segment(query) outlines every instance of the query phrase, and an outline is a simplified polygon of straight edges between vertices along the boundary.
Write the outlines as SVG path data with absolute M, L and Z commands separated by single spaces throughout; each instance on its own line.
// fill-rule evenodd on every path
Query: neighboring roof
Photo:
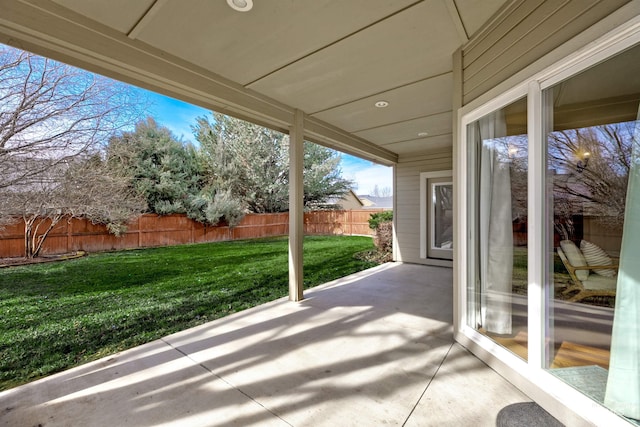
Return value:
M 338 206 L 342 209 L 346 210 L 353 209 L 363 209 L 364 205 L 362 201 L 351 189 L 345 195 L 340 198 L 335 197 L 327 199 L 327 201 L 322 205 L 327 207 Z
M 369 208 L 373 208 L 380 209 L 378 208 L 387 209 L 393 209 L 393 196 L 383 197 L 379 197 L 367 195 L 358 196 L 363 203 L 365 209 Z
M 1 3 L 0 42 L 7 43 L 217 111 L 287 132 L 294 122 L 294 117 L 303 118 L 305 139 L 385 164 L 394 164 L 399 156 L 452 145 L 453 54 L 512 0 L 461 1 L 371 0 L 329 1 L 325 0 L 257 1 L 251 11 L 242 13 L 232 10 L 224 0 L 191 2 L 141 0 L 84 1 L 80 0 L 28 1 L 6 0 Z M 388 101 L 388 108 L 375 108 L 377 101 Z

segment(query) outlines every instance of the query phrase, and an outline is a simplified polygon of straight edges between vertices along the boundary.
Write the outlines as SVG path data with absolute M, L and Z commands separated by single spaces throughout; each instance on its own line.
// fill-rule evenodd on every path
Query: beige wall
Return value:
M 612 227 L 607 227 L 598 222 L 597 218 L 585 216 L 583 220 L 583 238 L 599 246 L 613 256 L 619 256 L 622 239 L 622 226 Z
M 419 155 L 401 156 L 395 169 L 396 177 L 396 206 L 394 211 L 396 239 L 396 261 L 434 265 L 452 266 L 450 261 L 424 259 L 420 258 L 420 174 L 424 172 L 430 172 L 448 170 L 452 170 L 452 148 L 444 148 L 425 152 Z
M 363 204 L 361 200 L 355 195 L 353 191 L 349 190 L 337 203 L 342 210 L 354 210 L 363 209 Z

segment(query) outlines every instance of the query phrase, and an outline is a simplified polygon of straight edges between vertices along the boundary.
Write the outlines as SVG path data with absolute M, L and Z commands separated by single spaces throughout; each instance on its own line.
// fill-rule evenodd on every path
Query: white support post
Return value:
M 303 223 L 303 211 L 304 207 L 303 178 L 304 142 L 303 138 L 304 128 L 304 113 L 296 109 L 293 124 L 290 129 L 289 140 L 289 300 L 294 301 L 299 301 L 303 299 L 303 238 L 304 234 Z

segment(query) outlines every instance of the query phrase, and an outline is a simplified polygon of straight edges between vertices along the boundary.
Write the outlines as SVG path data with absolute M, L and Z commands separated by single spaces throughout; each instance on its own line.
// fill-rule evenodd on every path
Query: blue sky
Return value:
M 209 115 L 209 110 L 151 92 L 144 91 L 151 104 L 149 114 L 155 118 L 158 123 L 168 128 L 179 138 L 184 141 L 195 142 L 190 127 L 195 124 L 196 117 Z M 357 186 L 355 190 L 357 194 L 371 194 L 376 184 L 381 189 L 387 187 L 392 189 L 392 168 L 380 165 L 345 154 L 342 154 L 341 168 L 343 177 L 355 182 Z

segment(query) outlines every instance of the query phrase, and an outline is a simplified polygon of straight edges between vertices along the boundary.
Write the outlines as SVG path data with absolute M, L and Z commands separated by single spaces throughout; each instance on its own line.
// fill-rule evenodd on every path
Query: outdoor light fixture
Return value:
M 386 101 L 380 100 L 382 101 L 378 101 L 374 103 L 375 107 L 380 108 L 384 108 L 388 106 L 390 104 Z
M 581 173 L 587 168 L 590 156 L 590 152 L 586 152 L 582 155 L 582 159 L 577 161 L 576 168 L 578 173 Z
M 227 0 L 228 5 L 233 9 L 237 11 L 244 12 L 246 12 L 252 9 L 253 5 L 253 0 Z

